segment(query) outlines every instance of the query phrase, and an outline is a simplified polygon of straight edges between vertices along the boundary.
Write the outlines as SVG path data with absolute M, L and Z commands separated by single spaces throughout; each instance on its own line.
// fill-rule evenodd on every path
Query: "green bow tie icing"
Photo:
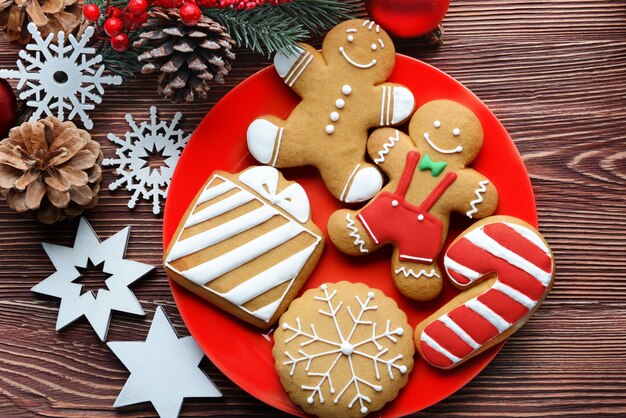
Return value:
M 440 175 L 445 168 L 447 164 L 446 162 L 436 162 L 431 159 L 427 154 L 425 154 L 420 161 L 419 166 L 419 170 L 422 171 L 431 170 L 432 176 L 436 177 Z

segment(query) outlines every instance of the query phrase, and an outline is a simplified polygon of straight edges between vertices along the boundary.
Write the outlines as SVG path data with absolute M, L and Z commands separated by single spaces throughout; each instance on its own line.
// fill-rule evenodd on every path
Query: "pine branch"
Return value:
M 323 34 L 329 29 L 344 20 L 352 18 L 351 14 L 356 11 L 355 5 L 339 2 L 335 0 L 294 0 L 290 2 L 281 3 L 278 7 L 287 15 L 293 18 L 300 23 L 311 32 L 318 35 Z
M 240 47 L 249 48 L 255 52 L 270 54 L 274 53 L 283 48 L 293 47 L 296 43 L 307 38 L 312 34 L 322 34 L 343 20 L 351 18 L 350 14 L 356 10 L 353 4 L 341 2 L 337 0 L 294 0 L 276 5 L 265 4 L 249 10 L 243 10 L 211 8 L 204 9 L 204 14 L 225 26 L 230 34 Z
M 291 17 L 287 17 L 281 12 L 277 12 L 278 6 L 264 5 L 248 10 L 221 9 L 215 8 L 205 9 L 204 14 L 223 25 L 239 46 L 248 48 L 255 52 L 271 54 L 283 48 L 294 44 L 306 38 L 307 32 L 301 24 Z

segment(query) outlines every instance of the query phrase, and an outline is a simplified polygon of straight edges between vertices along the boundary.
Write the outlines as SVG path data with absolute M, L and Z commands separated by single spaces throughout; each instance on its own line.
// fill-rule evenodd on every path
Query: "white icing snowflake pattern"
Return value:
M 125 134 L 124 139 L 110 133 L 107 138 L 119 146 L 116 151 L 117 159 L 104 159 L 103 164 L 108 166 L 117 165 L 116 173 L 122 177 L 109 185 L 109 190 L 115 190 L 123 186 L 133 194 L 128 203 L 129 208 L 134 208 L 139 198 L 153 202 L 153 214 L 159 214 L 161 210 L 161 199 L 167 198 L 167 190 L 180 155 L 190 136 L 177 127 L 182 115 L 179 111 L 169 124 L 158 119 L 157 108 L 153 106 L 150 110 L 150 122 L 143 121 L 138 125 L 129 113 L 125 116 L 131 130 Z M 161 153 L 163 160 L 160 167 L 151 167 L 149 163 L 150 153 Z
M 31 22 L 27 27 L 34 41 L 18 53 L 21 60 L 17 61 L 18 70 L 0 69 L 0 78 L 19 80 L 17 88 L 20 92 L 19 98 L 26 101 L 26 105 L 35 109 L 30 121 L 38 120 L 45 116 L 55 116 L 61 120 L 73 120 L 77 115 L 87 129 L 91 129 L 94 124 L 86 112 L 95 108 L 94 104 L 102 103 L 103 85 L 118 85 L 122 83 L 122 78 L 118 76 L 104 75 L 105 65 L 98 65 L 102 60 L 102 56 L 97 54 L 94 48 L 86 46 L 95 32 L 90 26 L 85 31 L 79 41 L 72 33 L 66 38 L 64 32 L 58 32 L 56 43 L 52 33 L 43 39 L 35 24 Z
M 371 382 L 359 376 L 353 364 L 353 356 L 360 356 L 371 361 L 374 368 L 376 379 L 380 380 L 380 366 L 384 367 L 390 379 L 394 380 L 394 369 L 403 374 L 408 372 L 407 366 L 399 364 L 402 354 L 389 359 L 382 358 L 390 351 L 380 343 L 384 340 L 389 340 L 395 343 L 399 340 L 395 336 L 402 336 L 405 330 L 401 327 L 391 329 L 390 321 L 386 320 L 386 326 L 384 331 L 377 333 L 377 323 L 363 319 L 366 312 L 376 310 L 377 306 L 371 304 L 375 297 L 374 292 L 368 292 L 366 300 L 362 301 L 357 294 L 355 298 L 359 305 L 359 311 L 355 316 L 349 306 L 345 307 L 352 321 L 351 329 L 348 334 L 344 334 L 337 319 L 337 314 L 341 309 L 344 302 L 333 303 L 337 290 L 329 294 L 328 286 L 324 284 L 320 288 L 325 296 L 314 296 L 315 300 L 325 303 L 328 310 L 319 309 L 318 313 L 332 318 L 337 340 L 326 339 L 319 336 L 314 324 L 310 324 L 311 331 L 305 331 L 302 327 L 300 318 L 296 318 L 296 327 L 292 326 L 287 323 L 282 323 L 282 329 L 294 332 L 284 343 L 288 343 L 298 337 L 303 337 L 307 339 L 300 343 L 297 357 L 286 350 L 285 354 L 289 360 L 285 361 L 284 365 L 291 366 L 290 375 L 293 375 L 298 365 L 303 364 L 308 376 L 319 378 L 316 385 L 302 385 L 301 389 L 311 392 L 306 401 L 312 405 L 317 397 L 322 404 L 325 400 L 322 393 L 323 384 L 327 383 L 330 393 L 335 394 L 336 390 L 333 384 L 331 373 L 342 357 L 346 359 L 352 376 L 332 401 L 337 404 L 349 388 L 353 387 L 355 394 L 348 404 L 348 408 L 352 408 L 355 403 L 359 402 L 361 414 L 366 414 L 369 410 L 366 403 L 371 403 L 371 399 L 362 392 L 362 385 L 369 387 L 378 393 L 383 390 L 382 386 L 375 382 Z M 371 337 L 357 341 L 353 341 L 355 332 L 358 326 L 371 326 Z M 327 345 L 329 349 L 312 355 L 307 353 L 305 347 L 315 342 L 319 342 Z M 321 370 L 315 369 L 315 361 L 328 356 L 333 356 L 330 366 Z M 368 344 L 373 344 L 377 351 L 376 355 L 367 354 L 363 348 Z

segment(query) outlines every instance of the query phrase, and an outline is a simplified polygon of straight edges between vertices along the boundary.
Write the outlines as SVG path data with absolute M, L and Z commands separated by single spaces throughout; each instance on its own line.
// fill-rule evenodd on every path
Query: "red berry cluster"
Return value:
M 196 0 L 197 4 L 201 7 L 208 8 L 232 8 L 237 10 L 241 10 L 245 9 L 248 10 L 266 4 L 274 5 L 278 5 L 282 3 L 286 3 L 293 0 Z
M 114 6 L 106 6 L 106 18 L 104 22 L 103 29 L 106 35 L 110 38 L 110 42 L 113 49 L 120 52 L 125 51 L 129 45 L 128 31 L 134 31 L 140 28 L 148 19 L 147 13 L 148 7 L 148 0 L 130 0 L 125 8 L 121 9 Z M 89 4 L 84 6 L 83 13 L 86 19 L 97 24 L 101 14 L 99 7 L 94 4 Z

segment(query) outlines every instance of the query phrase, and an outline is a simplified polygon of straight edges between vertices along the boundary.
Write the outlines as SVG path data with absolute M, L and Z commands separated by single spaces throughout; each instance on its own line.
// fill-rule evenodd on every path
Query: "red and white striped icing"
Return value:
M 486 291 L 432 320 L 424 327 L 419 341 L 421 354 L 431 365 L 441 368 L 450 368 L 470 357 L 474 352 L 493 343 L 495 338 L 526 319 L 529 312 L 536 308 L 547 292 L 553 279 L 553 259 L 550 250 L 535 230 L 515 223 L 498 221 L 489 222 L 464 234 L 447 250 L 444 261 L 445 269 L 452 281 L 460 287 L 472 287 L 479 278 L 491 273 L 497 273 L 497 280 Z

